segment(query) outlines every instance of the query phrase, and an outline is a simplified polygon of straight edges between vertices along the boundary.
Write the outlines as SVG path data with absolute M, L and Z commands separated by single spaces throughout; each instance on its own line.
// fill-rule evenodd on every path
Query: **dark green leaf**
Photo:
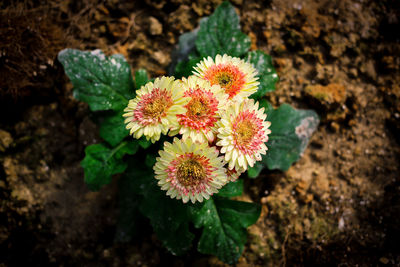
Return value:
M 140 207 L 141 213 L 150 219 L 150 222 L 159 239 L 163 242 L 164 246 L 173 254 L 180 255 L 186 252 L 190 249 L 194 236 L 189 230 L 189 218 L 187 210 L 188 205 L 184 205 L 181 200 L 172 199 L 167 196 L 165 191 L 162 191 L 158 185 L 151 168 L 147 168 L 144 164 L 135 159 L 129 163 L 129 167 L 125 175 L 130 178 L 133 184 L 134 192 L 142 196 Z
M 262 98 L 266 93 L 271 92 L 275 90 L 275 84 L 279 79 L 274 67 L 270 56 L 261 51 L 257 50 L 258 51 L 252 51 L 247 54 L 245 60 L 251 63 L 255 67 L 258 72 L 258 77 L 259 77 L 258 81 L 260 82 L 258 91 L 252 95 L 251 94 L 251 98 L 256 99 L 256 100 Z
M 239 258 L 243 251 L 247 238 L 247 233 L 246 228 L 256 222 L 260 214 L 261 210 L 260 206 L 253 203 L 241 202 L 222 198 L 208 199 L 202 207 L 192 206 L 192 218 L 196 228 L 203 227 L 203 231 L 198 244 L 198 250 L 202 253 L 215 255 L 221 260 L 229 264 L 234 264 Z
M 260 108 L 264 108 L 264 113 L 265 113 L 269 114 L 270 112 L 274 110 L 274 109 L 271 103 L 268 101 L 264 99 L 261 99 L 257 102 L 259 102 L 259 106 Z
M 218 193 L 218 196 L 223 197 L 230 197 L 241 196 L 243 192 L 243 180 L 241 179 L 239 179 L 234 182 L 230 182 L 220 189 Z
M 264 164 L 260 162 L 256 162 L 254 166 L 247 169 L 249 170 L 247 170 L 248 176 L 250 178 L 257 178 L 263 169 L 264 168 Z
M 267 120 L 271 122 L 269 140 L 266 144 L 268 148 L 267 155 L 263 157 L 263 163 L 265 163 L 269 169 L 279 169 L 285 171 L 295 162 L 300 158 L 306 147 L 310 138 L 318 126 L 319 118 L 315 112 L 311 110 L 299 110 L 294 108 L 287 104 L 283 104 L 277 110 L 269 110 Z
M 122 115 L 125 112 L 121 111 L 119 112 L 112 112 L 112 113 L 105 116 L 101 124 L 100 129 L 100 136 L 112 146 L 115 146 L 119 144 L 125 137 L 129 135 L 129 132 L 125 127 L 124 119 Z
M 137 142 L 124 142 L 114 148 L 110 148 L 104 144 L 97 144 L 91 145 L 86 147 L 85 152 L 85 157 L 81 164 L 84 169 L 85 177 L 85 181 L 88 186 L 90 190 L 95 191 L 99 190 L 102 186 L 111 182 L 112 175 L 119 173 L 121 173 L 126 169 L 127 165 L 122 159 L 125 154 L 132 154 L 136 153 L 138 146 Z
M 152 169 L 152 168 L 156 162 L 156 155 L 152 154 L 146 154 L 145 163 L 148 168 Z
M 181 61 L 176 65 L 175 72 L 174 76 L 177 78 L 187 77 L 191 75 L 192 75 L 193 69 L 201 60 L 202 59 L 197 57 L 187 60 Z
M 132 178 L 125 175 L 119 180 L 119 192 L 118 190 L 119 198 L 119 208 L 118 221 L 116 229 L 115 240 L 118 242 L 130 242 L 133 236 L 136 232 L 136 228 L 138 217 L 141 197 L 135 193 L 134 183 L 132 183 Z
M 102 110 L 108 110 L 121 111 L 127 104 L 129 99 L 134 96 L 134 87 L 130 67 L 122 55 L 114 55 L 110 57 L 106 57 L 100 50 L 95 50 L 91 52 L 87 51 L 82 51 L 74 49 L 65 49 L 58 53 L 58 59 L 64 67 L 65 72 L 74 86 L 74 95 L 77 99 L 88 103 L 91 110 L 95 111 Z
M 151 141 L 145 139 L 145 137 L 141 137 L 143 138 L 138 139 L 138 142 L 140 146 L 144 149 L 146 149 L 151 146 L 152 142 L 151 144 Z
M 235 11 L 234 7 L 228 2 L 223 2 L 207 20 L 200 22 L 200 29 L 197 35 L 197 38 L 195 43 L 201 57 L 209 56 L 214 57 L 218 54 L 225 54 L 238 57 L 246 53 L 249 49 L 251 44 L 250 39 L 248 36 L 241 32 L 239 18 Z
M 135 73 L 135 85 L 136 89 L 140 89 L 140 88 L 149 82 L 149 79 L 147 71 L 144 69 L 138 69 Z

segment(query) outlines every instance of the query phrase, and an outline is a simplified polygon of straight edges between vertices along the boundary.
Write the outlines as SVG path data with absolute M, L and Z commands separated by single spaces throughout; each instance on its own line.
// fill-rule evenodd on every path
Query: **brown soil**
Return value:
M 262 203 L 262 217 L 249 230 L 249 240 L 238 265 L 297 266 L 331 265 L 338 266 L 400 265 L 400 172 L 399 167 L 400 143 L 400 5 L 398 1 L 358 1 L 274 0 L 270 2 L 234 0 L 234 4 L 241 17 L 242 30 L 252 38 L 252 49 L 260 49 L 271 55 L 280 77 L 277 91 L 266 96 L 275 106 L 288 103 L 300 108 L 315 108 L 322 120 L 301 160 L 285 173 L 264 171 L 259 178 L 245 181 L 246 194 L 241 199 Z M 1 4 L 0 51 L 1 88 L 0 157 L 0 266 L 49 265 L 119 266 L 192 265 L 224 265 L 215 258 L 199 254 L 194 249 L 184 257 L 174 257 L 165 250 L 146 222 L 139 225 L 142 229 L 132 242 L 125 244 L 114 243 L 118 195 L 117 189 L 118 177 L 109 185 L 95 193 L 89 191 L 84 184 L 80 164 L 85 146 L 99 141 L 97 126 L 91 121 L 88 106 L 73 99 L 70 85 L 56 59 L 56 52 L 65 47 L 88 49 L 99 48 L 109 54 L 118 53 L 124 54 L 134 69 L 146 68 L 153 77 L 163 75 L 171 60 L 170 54 L 181 33 L 195 29 L 201 16 L 208 16 L 221 1 L 147 0 L 143 1 L 58 1 L 17 5 Z

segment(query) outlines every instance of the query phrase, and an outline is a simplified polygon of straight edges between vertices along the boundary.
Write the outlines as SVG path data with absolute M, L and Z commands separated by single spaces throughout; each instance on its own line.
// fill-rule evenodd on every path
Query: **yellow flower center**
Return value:
M 195 99 L 191 101 L 191 102 L 188 106 L 188 114 L 192 115 L 193 116 L 202 116 L 206 114 L 208 110 L 208 108 L 207 104 L 197 99 Z
M 232 79 L 231 75 L 228 74 L 230 73 L 227 73 L 221 72 L 216 78 L 218 82 L 218 84 L 222 87 L 227 88 L 225 87 L 229 87 L 230 83 L 231 85 Z
M 247 120 L 245 120 L 237 124 L 236 130 L 237 136 L 236 134 L 237 141 L 238 143 L 243 144 L 248 143 L 252 138 L 254 134 L 256 129 L 255 130 L 254 124 Z
M 169 103 L 163 99 L 162 98 L 158 98 L 149 103 L 145 106 L 143 112 L 146 117 L 157 118 L 161 117 L 167 108 Z
M 177 169 L 177 178 L 180 183 L 185 186 L 192 186 L 196 185 L 205 178 L 206 174 L 204 169 L 202 165 L 197 161 L 192 159 L 188 159 L 180 164 Z

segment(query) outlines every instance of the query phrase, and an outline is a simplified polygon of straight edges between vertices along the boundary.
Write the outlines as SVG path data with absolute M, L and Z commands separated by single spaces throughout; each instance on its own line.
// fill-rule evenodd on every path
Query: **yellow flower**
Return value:
M 194 143 L 189 137 L 185 140 L 174 138 L 173 143 L 164 142 L 164 150 L 159 151 L 159 156 L 153 168 L 155 172 L 155 176 L 161 189 L 167 191 L 166 194 L 172 198 L 182 199 L 185 204 L 190 200 L 193 204 L 197 201 L 201 202 L 205 199 L 209 199 L 210 195 L 217 193 L 220 188 L 227 183 L 227 177 L 224 165 L 223 157 L 218 157 L 219 153 L 215 147 L 209 147 L 207 143 Z
M 182 81 L 182 85 L 184 92 L 184 96 L 189 98 L 189 102 L 184 106 L 186 109 L 186 113 L 177 115 L 178 119 L 179 125 L 176 129 L 171 129 L 170 133 L 171 137 L 177 133 L 182 134 L 182 139 L 187 139 L 189 136 L 195 142 L 213 142 L 216 135 L 216 123 L 220 117 L 219 112 L 226 107 L 227 99 L 228 95 L 224 93 L 224 90 L 218 85 L 211 86 L 209 82 L 195 76 L 191 76 L 187 79 L 183 77 Z
M 210 57 L 207 58 L 198 63 L 193 73 L 197 76 L 209 81 L 213 85 L 217 84 L 221 86 L 229 96 L 229 99 L 240 102 L 247 97 L 256 92 L 259 84 L 256 70 L 251 64 L 239 58 L 229 56 L 225 54 L 223 56 L 219 55 L 216 56 L 215 61 Z
M 181 83 L 172 77 L 163 77 L 155 79 L 154 83 L 150 82 L 143 86 L 138 90 L 136 92 L 136 97 L 130 101 L 123 115 L 125 118 L 126 127 L 134 137 L 138 139 L 143 135 L 153 143 L 160 139 L 161 133 L 166 134 L 171 127 L 176 127 L 178 123 L 176 115 L 181 114 L 185 112 L 184 104 L 186 103 L 187 99 L 183 97 L 183 93 L 181 87 Z
M 221 153 L 225 153 L 225 160 L 228 164 L 230 171 L 234 168 L 238 170 L 242 169 L 247 170 L 248 165 L 253 168 L 254 163 L 261 160 L 261 154 L 266 154 L 267 148 L 264 143 L 268 141 L 268 135 L 272 132 L 268 129 L 271 123 L 269 121 L 265 121 L 267 115 L 263 113 L 265 108 L 258 109 L 258 102 L 256 103 L 251 99 L 247 99 L 240 103 L 234 103 L 228 107 L 227 112 L 223 114 L 219 123 L 218 135 L 217 136 L 219 140 L 216 144 L 221 147 Z

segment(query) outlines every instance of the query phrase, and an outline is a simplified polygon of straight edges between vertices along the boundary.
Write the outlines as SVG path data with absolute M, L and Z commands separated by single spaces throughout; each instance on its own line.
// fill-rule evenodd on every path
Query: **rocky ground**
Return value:
M 249 240 L 238 265 L 297 266 L 329 265 L 338 266 L 400 265 L 400 172 L 399 167 L 400 143 L 400 5 L 398 1 L 345 0 L 341 1 L 291 0 L 258 1 L 235 0 L 243 31 L 251 37 L 253 49 L 260 49 L 271 55 L 280 78 L 276 91 L 266 96 L 275 106 L 286 103 L 302 108 L 314 108 L 321 117 L 321 123 L 302 159 L 285 173 L 265 171 L 256 180 L 246 179 L 244 199 L 262 204 L 262 217 L 249 230 Z M 1 116 L 0 130 L 0 266 L 26 265 L 153 266 L 170 262 L 175 266 L 191 265 L 224 265 L 215 258 L 199 254 L 194 249 L 186 257 L 174 257 L 166 251 L 146 223 L 142 224 L 143 231 L 129 244 L 114 244 L 118 194 L 117 190 L 118 176 L 110 185 L 95 193 L 86 188 L 79 162 L 83 158 L 85 146 L 99 141 L 97 125 L 92 122 L 87 105 L 72 99 L 72 87 L 56 59 L 57 52 L 66 47 L 85 49 L 99 48 L 109 54 L 121 53 L 128 59 L 133 69 L 146 68 L 153 77 L 164 75 L 171 60 L 170 54 L 180 35 L 197 27 L 199 19 L 210 14 L 221 1 L 152 0 L 138 1 L 60 1 L 26 4 L 0 4 L 0 103 Z

